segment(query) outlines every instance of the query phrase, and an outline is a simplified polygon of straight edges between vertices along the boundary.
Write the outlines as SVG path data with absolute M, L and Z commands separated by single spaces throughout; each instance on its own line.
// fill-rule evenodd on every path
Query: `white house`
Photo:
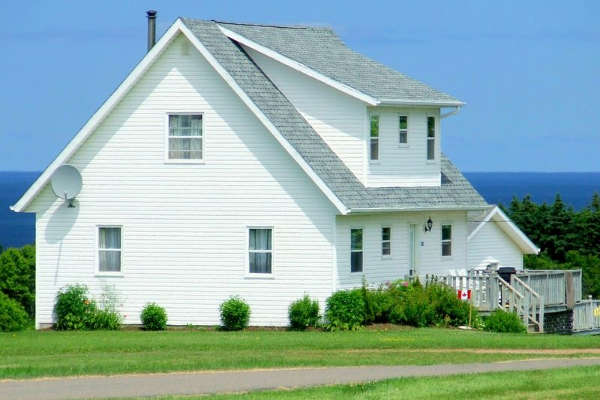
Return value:
M 480 218 L 482 225 L 472 230 L 468 217 L 483 214 L 491 208 L 442 153 L 442 121 L 464 103 L 352 51 L 329 29 L 304 26 L 266 26 L 186 19 L 178 19 L 14 206 L 13 211 L 36 213 L 36 327 L 51 325 L 56 292 L 67 284 L 84 283 L 98 297 L 107 285 L 117 291 L 126 323 L 137 324 L 142 306 L 153 301 L 167 308 L 170 324 L 219 324 L 218 305 L 231 295 L 241 295 L 252 306 L 251 325 L 287 325 L 287 306 L 306 293 L 323 303 L 333 291 L 360 285 L 364 275 L 369 284 L 468 267 L 491 255 L 508 264 L 522 265 L 522 253 L 538 251 L 515 226 L 489 223 L 507 217 L 498 211 Z M 72 208 L 54 194 L 49 183 L 55 171 L 65 163 L 76 167 L 82 175 L 83 186 Z

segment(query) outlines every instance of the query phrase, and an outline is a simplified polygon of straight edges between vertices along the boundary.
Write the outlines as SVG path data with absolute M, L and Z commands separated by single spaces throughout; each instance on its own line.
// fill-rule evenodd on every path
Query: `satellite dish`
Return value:
M 73 166 L 69 165 L 63 165 L 57 169 L 52 176 L 51 181 L 51 185 L 54 192 L 57 197 L 69 202 L 69 207 L 74 207 L 72 200 L 80 193 L 82 186 L 82 180 L 80 172 Z

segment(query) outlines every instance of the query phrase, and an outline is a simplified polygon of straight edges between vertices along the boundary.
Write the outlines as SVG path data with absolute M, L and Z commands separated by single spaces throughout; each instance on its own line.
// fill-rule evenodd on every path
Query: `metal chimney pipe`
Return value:
M 150 51 L 155 44 L 156 42 L 156 17 L 157 11 L 153 10 L 148 10 L 147 12 L 148 26 L 148 34 L 147 41 L 148 49 L 146 50 Z

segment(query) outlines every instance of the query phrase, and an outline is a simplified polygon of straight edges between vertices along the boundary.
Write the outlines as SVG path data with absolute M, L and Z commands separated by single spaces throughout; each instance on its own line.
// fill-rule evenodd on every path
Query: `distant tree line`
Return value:
M 553 204 L 535 204 L 529 195 L 520 200 L 515 197 L 507 208 L 500 205 L 511 219 L 541 249 L 540 256 L 529 255 L 525 257 L 525 268 L 532 269 L 583 269 L 583 285 L 584 295 L 591 295 L 595 298 L 600 298 L 600 195 L 596 192 L 588 206 L 581 210 L 577 211 L 563 202 L 561 196 L 557 194 Z

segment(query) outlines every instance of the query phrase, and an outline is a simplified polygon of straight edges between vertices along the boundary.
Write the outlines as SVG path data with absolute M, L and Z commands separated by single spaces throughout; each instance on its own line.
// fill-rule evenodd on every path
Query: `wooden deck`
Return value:
M 544 332 L 544 318 L 546 314 L 565 312 L 572 313 L 572 332 L 576 333 L 600 331 L 600 300 L 582 300 L 582 275 L 581 270 L 525 270 L 511 276 L 510 282 L 505 281 L 498 274 L 478 271 L 471 272 L 465 276 L 425 276 L 425 282 L 440 282 L 448 285 L 456 290 L 471 290 L 471 302 L 483 315 L 488 314 L 497 309 L 502 309 L 516 312 L 521 318 L 530 331 Z

